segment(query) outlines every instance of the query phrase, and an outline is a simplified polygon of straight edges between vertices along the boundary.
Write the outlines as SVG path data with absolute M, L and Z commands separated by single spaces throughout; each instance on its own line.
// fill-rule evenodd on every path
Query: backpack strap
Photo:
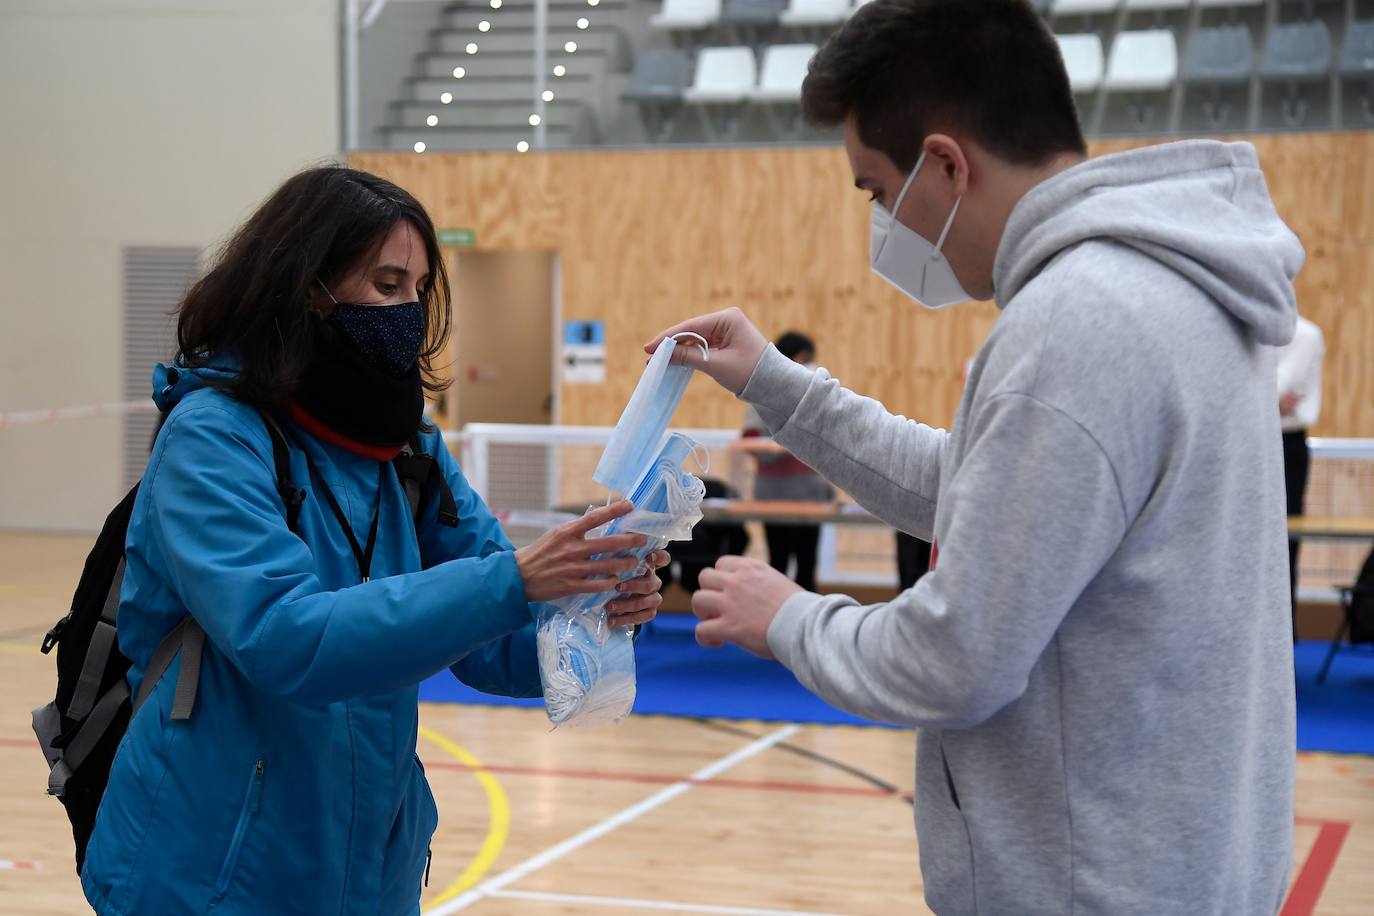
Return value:
M 65 745 L 58 747 L 58 736 L 61 731 L 61 717 L 54 702 L 33 711 L 33 726 L 51 766 L 47 790 L 49 795 L 60 796 L 64 795 L 67 782 L 89 755 L 123 709 L 130 695 L 127 681 L 120 677 L 94 706 L 81 726 Z
M 306 495 L 304 490 L 296 488 L 292 480 L 290 465 L 290 450 L 286 434 L 271 412 L 259 408 L 258 411 L 264 421 L 272 442 L 273 454 L 278 492 L 285 506 L 288 527 L 292 532 L 296 531 L 302 505 Z
M 77 685 L 66 714 L 70 718 L 80 720 L 85 718 L 95 706 L 101 684 L 109 659 L 116 648 L 117 636 L 117 616 L 125 570 L 125 559 L 121 556 L 100 615 L 90 639 Z
M 438 502 L 437 519 L 439 523 L 449 527 L 457 527 L 459 520 L 455 499 L 433 456 L 423 451 L 417 432 L 393 461 L 397 476 L 406 493 L 413 517 L 418 527 L 420 520 L 420 505 L 425 491 L 433 481 L 438 491 Z
M 171 719 L 177 721 L 189 719 L 196 699 L 205 637 L 204 629 L 188 614 L 163 639 L 155 650 L 144 673 L 138 694 L 133 703 L 133 713 L 137 714 L 175 657 L 181 653 L 182 659 L 175 690 Z

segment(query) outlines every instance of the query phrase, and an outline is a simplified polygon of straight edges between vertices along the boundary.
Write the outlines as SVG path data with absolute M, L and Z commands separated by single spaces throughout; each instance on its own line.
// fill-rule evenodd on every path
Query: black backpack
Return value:
M 33 712 L 33 727 L 50 768 L 47 793 L 57 797 L 66 810 L 74 836 L 76 868 L 79 875 L 114 756 L 131 720 L 177 655 L 182 655 L 171 716 L 174 721 L 188 720 L 194 707 L 205 633 L 191 616 L 184 617 L 159 644 L 149 662 L 137 697 L 131 697 L 126 675 L 131 663 L 117 648 L 117 615 L 124 572 L 126 534 L 138 489 L 136 484 L 107 518 L 87 558 L 68 613 L 47 632 L 40 649 L 46 655 L 56 646 L 58 679 L 55 700 Z M 453 528 L 458 522 L 455 502 L 433 456 L 421 451 L 418 433 L 393 462 L 418 526 L 420 503 L 432 480 L 438 491 L 437 521 Z M 260 411 L 271 437 L 278 491 L 286 508 L 288 527 L 295 532 L 305 494 L 291 482 L 288 436 L 272 415 Z

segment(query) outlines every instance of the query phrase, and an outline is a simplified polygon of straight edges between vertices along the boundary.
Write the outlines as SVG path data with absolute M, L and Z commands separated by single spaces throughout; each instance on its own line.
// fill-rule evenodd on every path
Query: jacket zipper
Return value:
M 222 898 L 226 893 L 233 875 L 251 816 L 259 812 L 263 777 L 265 767 L 264 760 L 258 759 L 255 764 L 252 778 L 231 841 L 230 845 L 215 887 L 216 899 Z
M 424 876 L 424 887 L 429 887 L 430 871 L 432 860 L 432 848 L 427 849 L 427 855 Z

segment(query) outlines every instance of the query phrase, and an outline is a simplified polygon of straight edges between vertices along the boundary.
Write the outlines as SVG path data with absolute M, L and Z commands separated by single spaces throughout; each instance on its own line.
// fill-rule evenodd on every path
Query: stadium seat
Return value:
M 1087 92 L 1097 89 L 1101 85 L 1103 77 L 1103 54 L 1101 38 L 1095 33 L 1088 34 L 1055 35 L 1067 70 L 1072 90 L 1076 93 Z
M 756 85 L 757 71 L 754 51 L 747 47 L 715 47 L 702 49 L 698 57 L 694 83 L 684 92 L 684 100 L 696 104 L 712 104 L 742 102 L 751 94 Z
M 1189 8 L 1194 0 L 1125 0 L 1126 9 L 1133 12 L 1142 11 L 1175 11 Z
M 1156 92 L 1170 87 L 1178 73 L 1177 48 L 1173 32 L 1167 28 L 1133 32 L 1123 32 L 1117 36 L 1109 57 L 1104 84 L 1109 91 Z
M 1120 5 L 1123 0 L 1054 0 L 1051 10 L 1051 16 L 1074 16 L 1093 15 L 1114 12 Z
M 720 19 L 723 24 L 749 26 L 764 26 L 777 24 L 788 0 L 724 0 Z
M 1332 65 L 1332 48 L 1330 32 L 1321 20 L 1276 26 L 1270 30 L 1266 41 L 1261 71 L 1265 79 L 1271 81 L 1303 82 L 1323 79 L 1329 75 Z
M 650 23 L 655 29 L 670 30 L 688 30 L 705 28 L 715 24 L 720 20 L 722 9 L 721 0 L 664 0 L 663 6 L 660 12 L 651 17 Z
M 1249 27 L 1242 25 L 1199 29 L 1188 43 L 1181 70 L 1182 79 L 1188 83 L 1208 85 L 1236 85 L 1248 82 L 1253 71 L 1253 45 Z
M 1374 77 L 1374 19 L 1350 22 L 1346 29 L 1339 62 L 1339 72 L 1346 77 Z
M 753 100 L 763 102 L 799 102 L 802 83 L 807 73 L 808 64 L 817 51 L 817 46 L 813 44 L 771 45 L 764 52 L 758 86 L 750 93 Z
M 790 27 L 805 27 L 834 25 L 846 19 L 852 10 L 847 0 L 791 0 L 779 18 L 780 24 Z
M 636 101 L 673 101 L 681 99 L 690 82 L 691 66 L 686 53 L 675 49 L 650 49 L 641 53 L 636 63 L 626 97 Z

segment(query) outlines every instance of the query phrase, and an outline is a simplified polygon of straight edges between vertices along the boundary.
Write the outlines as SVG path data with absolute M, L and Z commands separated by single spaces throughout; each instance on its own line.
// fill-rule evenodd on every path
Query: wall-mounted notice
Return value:
M 606 380 L 605 321 L 597 320 L 565 320 L 562 355 L 563 381 L 568 384 L 603 384 Z

